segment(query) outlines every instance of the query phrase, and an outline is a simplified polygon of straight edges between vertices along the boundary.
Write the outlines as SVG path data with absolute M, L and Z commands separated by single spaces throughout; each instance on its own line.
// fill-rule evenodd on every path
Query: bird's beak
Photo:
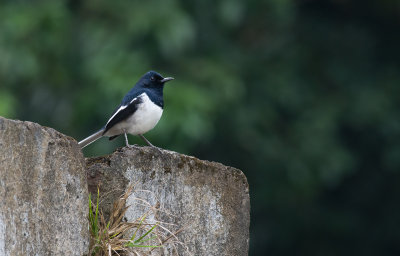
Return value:
M 163 83 L 170 81 L 175 79 L 172 77 L 167 77 L 163 79 L 160 81 Z

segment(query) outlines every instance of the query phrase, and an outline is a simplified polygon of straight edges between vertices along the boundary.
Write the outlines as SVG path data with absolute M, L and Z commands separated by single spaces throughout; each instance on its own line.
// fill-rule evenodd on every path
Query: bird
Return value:
M 137 135 L 143 139 L 150 147 L 156 147 L 142 135 L 154 128 L 162 116 L 164 106 L 163 91 L 165 83 L 175 79 L 172 77 L 165 77 L 154 71 L 149 71 L 141 77 L 135 85 L 123 98 L 119 106 L 113 112 L 105 125 L 99 130 L 93 134 L 82 140 L 78 144 L 82 149 L 92 143 L 101 137 L 105 136 L 112 140 L 124 133 L 126 146 L 130 148 L 134 146 L 129 144 L 127 134 Z

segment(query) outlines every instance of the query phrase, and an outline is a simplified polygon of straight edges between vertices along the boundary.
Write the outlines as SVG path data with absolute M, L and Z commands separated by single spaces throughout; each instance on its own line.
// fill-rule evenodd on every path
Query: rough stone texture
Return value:
M 87 202 L 88 198 L 86 176 L 84 159 L 76 141 L 50 128 L 44 127 L 34 123 L 9 120 L 0 117 L 0 255 L 14 256 L 23 255 L 81 255 L 88 253 L 89 239 L 87 215 Z
M 86 159 L 88 173 L 89 191 L 95 194 L 98 183 L 102 195 L 106 195 L 100 207 L 107 212 L 114 200 L 120 196 L 130 183 L 136 184 L 136 192 L 130 197 L 139 197 L 145 199 L 153 205 L 159 204 L 160 208 L 173 215 L 157 216 L 157 220 L 169 217 L 167 222 L 172 222 L 186 229 L 177 236 L 188 246 L 191 255 L 248 255 L 250 202 L 247 180 L 243 173 L 239 170 L 216 163 L 201 160 L 169 151 L 145 147 L 140 148 L 136 147 L 131 149 L 125 148 L 120 149 L 108 156 Z M 132 205 L 126 214 L 127 219 L 132 221 L 143 214 L 142 208 L 137 206 L 133 199 L 127 202 Z M 178 255 L 184 255 L 189 254 L 182 249 Z M 172 253 L 164 251 L 162 254 L 172 255 Z M 140 188 L 147 191 L 140 192 Z

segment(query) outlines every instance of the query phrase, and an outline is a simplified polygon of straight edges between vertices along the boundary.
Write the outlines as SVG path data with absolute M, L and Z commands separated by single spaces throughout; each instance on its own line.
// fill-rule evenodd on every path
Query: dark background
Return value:
M 123 96 L 144 73 L 152 69 L 176 79 L 165 87 L 165 112 L 157 127 L 146 135 L 149 140 L 161 147 L 240 168 L 248 176 L 251 198 L 251 228 L 250 255 L 400 255 L 400 225 L 400 1 L 352 1 L 342 0 L 320 1 L 271 0 L 267 1 L 211 0 L 184 1 L 172 0 L 147 1 L 107 0 L 89 0 L 49 1 L 0 1 L 0 116 L 33 121 L 56 129 L 79 140 L 95 131 L 104 124 Z M 102 139 L 83 151 L 86 156 L 108 154 L 125 143 L 122 138 L 112 142 Z M 131 143 L 143 143 L 139 138 L 130 137 Z

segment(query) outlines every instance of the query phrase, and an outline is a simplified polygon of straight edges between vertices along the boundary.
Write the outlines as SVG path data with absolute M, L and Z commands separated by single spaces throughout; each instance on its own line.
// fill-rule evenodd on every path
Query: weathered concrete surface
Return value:
M 153 205 L 160 204 L 160 208 L 173 215 L 160 213 L 153 217 L 160 220 L 174 223 L 186 229 L 178 235 L 179 239 L 187 245 L 191 255 L 236 255 L 248 255 L 250 202 L 247 180 L 243 173 L 239 170 L 216 163 L 201 160 L 169 151 L 155 149 L 148 147 L 136 148 L 124 148 L 120 149 L 108 156 L 86 159 L 88 175 L 89 189 L 92 193 L 96 192 L 97 184 L 100 184 L 101 195 L 106 195 L 102 204 L 103 211 L 107 212 L 113 202 L 126 188 L 129 183 L 136 184 L 136 192 L 130 197 L 141 197 Z M 127 220 L 132 221 L 143 214 L 143 207 L 138 206 L 133 199 L 127 202 L 132 205 L 126 214 Z M 182 247 L 179 251 L 179 255 L 188 255 Z M 159 254 L 172 255 L 172 252 L 165 252 Z M 148 191 L 139 192 L 140 189 Z
M 50 128 L 44 127 L 34 123 L 9 120 L 0 117 L 0 255 L 13 256 L 24 255 L 82 255 L 88 252 L 89 240 L 87 213 L 87 202 L 88 198 L 84 158 L 76 141 Z

